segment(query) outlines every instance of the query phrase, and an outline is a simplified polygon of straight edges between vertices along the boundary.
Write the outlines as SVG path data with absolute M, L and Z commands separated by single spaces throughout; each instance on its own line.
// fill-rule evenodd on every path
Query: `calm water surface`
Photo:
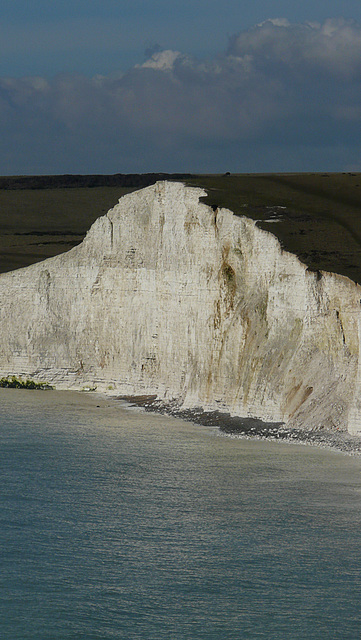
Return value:
M 175 640 L 191 639 L 354 640 L 361 636 L 361 459 L 310 447 L 221 437 L 217 430 L 185 423 L 180 420 L 124 409 L 120 403 L 84 394 L 0 390 L 0 639 L 7 640 L 106 640 L 110 639 Z

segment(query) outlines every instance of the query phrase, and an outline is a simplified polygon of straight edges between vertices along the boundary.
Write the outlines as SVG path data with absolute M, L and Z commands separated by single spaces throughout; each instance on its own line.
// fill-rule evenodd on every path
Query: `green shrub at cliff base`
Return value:
M 34 390 L 50 390 L 54 388 L 50 385 L 45 383 L 39 383 L 29 379 L 23 380 L 14 376 L 8 376 L 0 379 L 0 387 L 3 388 L 29 389 Z

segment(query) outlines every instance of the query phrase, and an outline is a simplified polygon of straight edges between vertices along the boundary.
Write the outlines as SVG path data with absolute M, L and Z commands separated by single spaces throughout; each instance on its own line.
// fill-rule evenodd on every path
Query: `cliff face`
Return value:
M 225 209 L 215 211 L 198 201 L 204 190 L 169 182 L 160 183 L 123 197 L 115 207 L 94 223 L 82 244 L 67 253 L 26 268 L 0 276 L 0 375 L 16 374 L 48 381 L 58 388 L 81 388 L 89 386 L 124 394 L 153 394 L 186 407 L 199 406 L 272 421 L 283 421 L 298 427 L 327 426 L 356 432 L 361 431 L 360 354 L 361 288 L 342 276 L 326 273 L 313 274 L 293 255 L 283 252 L 276 238 L 261 229 L 251 220 L 237 217 Z

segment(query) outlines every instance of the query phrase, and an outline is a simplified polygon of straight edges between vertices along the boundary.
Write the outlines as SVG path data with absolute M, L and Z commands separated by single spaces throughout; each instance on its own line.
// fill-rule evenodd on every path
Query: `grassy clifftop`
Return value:
M 310 269 L 334 271 L 361 283 L 361 173 L 329 174 L 310 174 L 244 174 L 238 175 L 136 174 L 108 176 L 18 176 L 0 178 L 0 272 L 22 267 L 65 251 L 79 243 L 94 220 L 112 207 L 124 193 L 138 189 L 163 179 L 183 180 L 186 184 L 202 186 L 209 194 L 204 200 L 214 208 L 221 206 L 258 220 L 259 226 L 272 232 L 279 238 L 284 248 L 296 254 Z

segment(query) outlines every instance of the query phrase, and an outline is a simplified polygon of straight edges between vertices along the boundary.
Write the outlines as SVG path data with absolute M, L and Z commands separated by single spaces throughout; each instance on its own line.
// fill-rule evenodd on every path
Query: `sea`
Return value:
M 223 435 L 216 427 L 207 427 L 130 407 L 123 402 L 89 393 L 0 389 L 0 640 L 257 640 L 355 640 L 361 637 L 361 458 L 316 447 Z

